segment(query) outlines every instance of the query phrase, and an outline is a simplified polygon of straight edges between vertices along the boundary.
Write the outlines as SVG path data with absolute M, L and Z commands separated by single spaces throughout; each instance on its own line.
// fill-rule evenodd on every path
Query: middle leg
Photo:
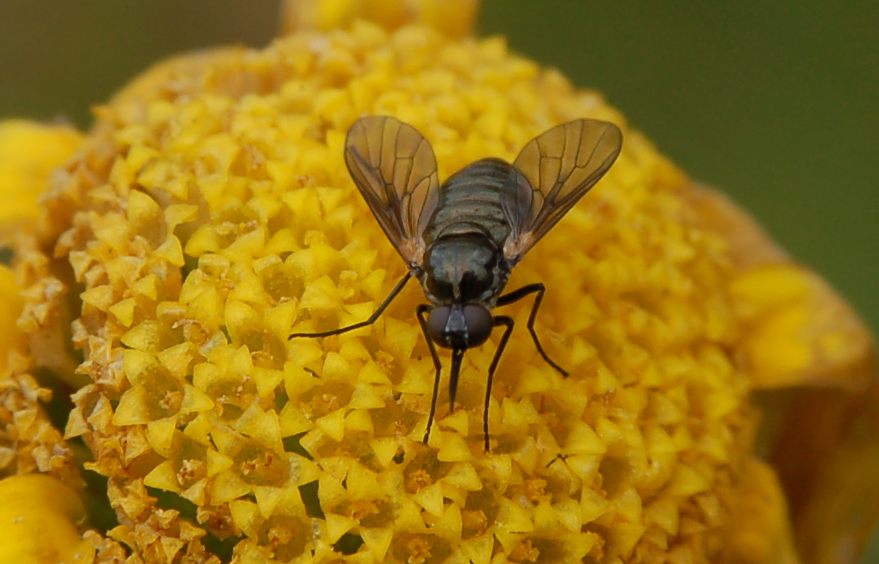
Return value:
M 527 324 L 528 329 L 532 337 L 532 339 L 538 351 L 545 361 L 564 377 L 566 377 L 570 374 L 558 364 L 550 358 L 543 348 L 541 344 L 534 326 L 536 320 L 536 316 L 544 295 L 546 289 L 544 283 L 533 283 L 525 286 L 500 297 L 497 301 L 498 306 L 508 305 L 517 301 L 532 293 L 537 294 L 532 307 Z
M 437 354 L 435 346 L 428 333 L 427 321 L 424 316 L 430 311 L 431 307 L 425 303 L 417 307 L 416 311 L 423 335 L 427 343 L 429 351 L 431 355 L 435 370 L 435 376 L 430 409 L 427 425 L 423 439 L 423 444 L 427 445 L 433 420 L 435 416 L 438 393 L 438 388 L 440 383 L 441 369 L 441 363 Z

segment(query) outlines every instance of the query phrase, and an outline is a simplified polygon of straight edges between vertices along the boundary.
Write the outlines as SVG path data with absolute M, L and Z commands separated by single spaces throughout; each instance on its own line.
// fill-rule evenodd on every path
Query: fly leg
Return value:
M 517 301 L 530 294 L 535 293 L 537 294 L 529 316 L 527 326 L 537 350 L 546 362 L 564 377 L 566 377 L 570 374 L 550 358 L 543 348 L 540 342 L 534 326 L 536 315 L 546 289 L 544 283 L 533 283 L 520 288 L 498 298 L 497 302 L 497 306 L 508 305 Z
M 493 322 L 493 326 L 503 325 L 505 328 L 500 340 L 494 356 L 488 370 L 488 376 L 483 415 L 484 446 L 485 452 L 489 452 L 489 408 L 494 374 L 499 363 L 500 359 L 514 327 L 514 323 L 513 319 L 507 316 L 496 316 Z
M 424 304 L 417 306 L 416 312 L 423 334 L 428 346 L 431 355 L 435 370 L 435 378 L 428 421 L 422 443 L 427 445 L 431 428 L 435 415 L 441 372 L 441 363 L 438 356 L 433 342 L 428 333 L 427 321 L 424 316 L 431 310 L 431 306 Z
M 368 319 L 354 324 L 328 331 L 309 333 L 297 333 L 291 334 L 288 340 L 301 337 L 308 338 L 317 338 L 331 336 L 341 334 L 363 327 L 373 324 L 402 290 L 412 276 L 412 272 L 407 272 L 405 276 L 397 283 L 384 300 L 370 316 Z

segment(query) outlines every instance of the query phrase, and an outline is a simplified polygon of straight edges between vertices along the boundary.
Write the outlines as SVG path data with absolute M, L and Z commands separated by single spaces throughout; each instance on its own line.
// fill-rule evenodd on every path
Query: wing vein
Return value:
M 434 155 L 429 144 L 420 133 L 411 126 L 388 116 L 367 116 L 357 120 L 349 129 L 345 145 L 345 161 L 352 179 L 389 240 L 410 266 L 421 266 L 424 247 L 423 233 L 426 222 L 421 219 L 425 214 L 431 214 L 437 203 L 439 186 Z
M 516 261 L 554 226 L 570 209 L 607 171 L 613 163 L 621 149 L 622 135 L 616 126 L 608 122 L 586 119 L 580 119 L 553 127 L 527 143 L 514 162 L 514 167 L 527 181 L 530 197 L 511 197 L 505 205 L 510 209 L 506 216 L 519 219 L 511 228 L 511 234 L 504 246 L 508 260 Z M 518 203 L 527 199 L 528 209 L 522 213 L 516 210 Z M 606 153 L 608 157 L 600 162 L 595 162 L 596 157 Z M 588 151 L 588 158 L 580 165 L 582 155 Z M 609 137 L 610 132 L 615 134 L 613 138 Z

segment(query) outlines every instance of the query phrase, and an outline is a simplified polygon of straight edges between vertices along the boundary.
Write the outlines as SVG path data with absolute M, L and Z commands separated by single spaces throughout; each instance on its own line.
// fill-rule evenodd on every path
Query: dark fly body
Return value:
M 502 327 L 501 338 L 489 368 L 483 420 L 485 450 L 489 449 L 488 412 L 493 376 L 514 325 L 512 317 L 492 314 L 492 309 L 535 294 L 527 326 L 538 352 L 560 375 L 568 374 L 545 353 L 533 326 L 546 287 L 541 283 L 530 284 L 508 293 L 502 293 L 513 267 L 611 167 L 621 149 L 622 134 L 614 124 L 584 118 L 556 126 L 528 142 L 512 164 L 492 157 L 470 164 L 440 184 L 432 146 L 411 126 L 388 116 L 367 116 L 356 121 L 347 133 L 345 161 L 355 183 L 385 233 L 408 265 L 408 271 L 368 320 L 331 331 L 293 334 L 290 338 L 331 336 L 369 325 L 377 319 L 412 277 L 419 280 L 430 303 L 418 306 L 416 312 L 435 367 L 435 380 L 424 442 L 428 440 L 436 409 L 441 367 L 435 345 L 451 349 L 450 405 L 453 409 L 463 352 L 486 342 L 494 327 Z

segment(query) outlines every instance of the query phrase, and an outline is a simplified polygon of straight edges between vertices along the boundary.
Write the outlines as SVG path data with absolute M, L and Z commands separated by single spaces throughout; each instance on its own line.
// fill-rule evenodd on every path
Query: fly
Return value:
M 430 411 L 423 441 L 426 445 L 435 415 L 442 366 L 435 345 L 451 349 L 450 406 L 453 410 L 462 359 L 466 350 L 483 344 L 496 326 L 504 329 L 489 368 L 483 416 L 484 447 L 489 450 L 488 411 L 494 374 L 514 326 L 512 317 L 492 314 L 492 309 L 535 294 L 527 326 L 537 351 L 550 366 L 565 377 L 569 374 L 546 354 L 533 325 L 546 288 L 543 283 L 533 283 L 507 293 L 502 293 L 513 267 L 610 168 L 621 150 L 622 134 L 615 124 L 583 118 L 555 126 L 528 142 L 512 164 L 493 157 L 471 163 L 440 184 L 433 148 L 415 128 L 389 116 L 367 116 L 356 121 L 347 132 L 344 158 L 353 181 L 391 243 L 407 263 L 408 271 L 368 319 L 342 328 L 316 333 L 295 333 L 291 337 L 327 337 L 373 324 L 412 278 L 419 280 L 429 303 L 417 306 L 416 313 L 434 364 L 435 376 Z

